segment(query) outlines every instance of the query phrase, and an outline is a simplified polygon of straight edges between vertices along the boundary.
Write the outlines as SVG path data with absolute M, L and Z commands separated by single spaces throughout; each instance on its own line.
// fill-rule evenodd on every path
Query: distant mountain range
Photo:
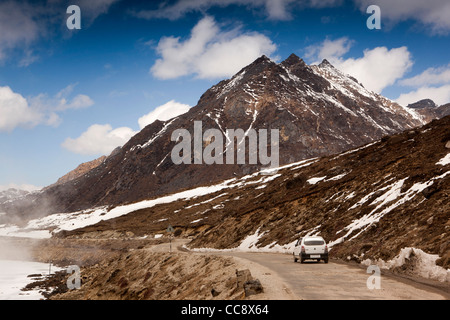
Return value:
M 202 185 L 209 185 L 219 181 L 252 173 L 262 169 L 261 164 L 191 165 L 175 165 L 171 159 L 171 153 L 176 143 L 170 138 L 174 130 L 185 129 L 194 137 L 194 121 L 201 121 L 204 129 L 217 129 L 225 133 L 225 129 L 242 129 L 247 133 L 251 129 L 279 129 L 280 166 L 306 159 L 332 155 L 372 142 L 386 136 L 422 126 L 432 120 L 450 114 L 450 104 L 438 107 L 430 103 L 404 107 L 380 95 L 369 91 L 355 79 L 342 73 L 325 60 L 319 65 L 309 65 L 293 54 L 281 63 L 276 63 L 264 55 L 240 71 L 230 79 L 222 81 L 205 92 L 196 105 L 188 112 L 169 121 L 156 121 L 143 129 L 121 148 L 117 149 L 109 157 L 100 159 L 69 174 L 57 183 L 23 200 L 0 205 L 0 211 L 29 218 L 46 215 L 57 212 L 71 212 L 105 205 L 112 206 L 134 202 Z
M 9 189 L 1 191 L 0 192 L 0 205 L 7 203 L 26 196 L 30 194 L 30 192 L 28 191 L 23 190 L 14 188 L 9 188 Z

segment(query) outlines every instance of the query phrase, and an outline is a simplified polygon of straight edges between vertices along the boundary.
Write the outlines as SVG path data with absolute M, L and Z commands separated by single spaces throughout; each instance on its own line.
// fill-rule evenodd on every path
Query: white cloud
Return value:
M 384 88 L 394 84 L 397 80 L 402 78 L 406 72 L 410 69 L 413 64 L 410 53 L 407 47 L 389 49 L 385 47 L 380 47 L 365 50 L 362 58 L 342 58 L 349 51 L 353 41 L 345 37 L 335 40 L 331 40 L 327 39 L 320 44 L 311 46 L 306 49 L 306 56 L 311 59 L 326 59 L 341 71 L 354 77 L 364 85 L 368 89 L 378 93 L 382 92 Z
M 85 155 L 109 155 L 113 150 L 119 146 L 123 146 L 130 138 L 136 134 L 132 129 L 125 127 L 114 129 L 109 124 L 103 125 L 95 124 L 90 127 L 76 139 L 68 138 L 63 142 L 62 146 L 73 153 Z
M 413 64 L 410 53 L 406 47 L 394 48 L 389 50 L 385 47 L 378 47 L 371 50 L 365 50 L 362 58 L 355 59 L 351 58 L 345 60 L 341 60 L 335 65 L 342 71 L 351 75 L 360 81 L 368 89 L 378 93 L 382 92 L 384 88 L 394 84 L 397 80 L 402 78 L 406 72 L 410 69 Z
M 350 49 L 354 42 L 347 37 L 343 37 L 335 40 L 325 39 L 322 43 L 310 46 L 305 49 L 305 59 L 313 59 L 317 60 L 312 64 L 319 64 L 323 59 L 327 59 L 331 61 L 335 61 L 347 53 Z
M 191 32 L 190 38 L 181 42 L 179 37 L 164 37 L 160 40 L 156 50 L 161 57 L 153 66 L 150 71 L 156 77 L 162 79 L 172 79 L 188 75 L 194 74 L 201 78 L 211 79 L 231 76 L 263 54 L 270 56 L 277 48 L 276 46 L 270 39 L 263 35 L 255 32 L 251 33 L 242 33 L 239 28 L 231 31 L 221 31 L 213 18 L 209 17 L 205 17 L 195 26 Z
M 355 1 L 364 13 L 369 5 L 377 5 L 381 7 L 382 18 L 394 23 L 396 22 L 409 20 L 411 19 L 416 20 L 428 27 L 435 33 L 442 33 L 447 34 L 450 30 L 450 1 L 446 0 L 430 0 L 426 1 L 420 0 L 355 0 Z
M 8 51 L 17 47 L 23 47 L 29 45 L 39 37 L 39 27 L 34 18 L 35 15 L 32 9 L 28 4 L 9 1 L 0 3 L 0 61 L 6 59 Z
M 92 99 L 88 96 L 83 94 L 80 94 L 76 96 L 70 101 L 65 100 L 67 99 L 60 100 L 60 107 L 58 110 L 79 109 L 86 108 L 92 106 L 94 103 Z
M 429 68 L 420 74 L 410 78 L 405 79 L 399 82 L 400 85 L 412 87 L 416 89 L 406 93 L 402 94 L 395 100 L 402 105 L 407 105 L 425 99 L 432 99 L 436 104 L 441 105 L 450 103 L 450 64 L 448 65 L 436 68 Z
M 164 19 L 177 20 L 192 12 L 206 13 L 211 8 L 218 7 L 222 8 L 234 5 L 245 7 L 261 16 L 261 11 L 270 20 L 292 20 L 292 13 L 296 7 L 303 8 L 320 8 L 331 7 L 342 4 L 343 0 L 305 0 L 301 1 L 289 0 L 179 0 L 174 3 L 169 4 L 166 1 L 155 10 L 143 10 L 132 13 L 137 17 L 147 19 L 163 18 Z
M 429 68 L 420 74 L 411 78 L 405 79 L 400 81 L 399 84 L 405 86 L 417 87 L 434 85 L 445 84 L 450 83 L 450 63 L 446 66 L 435 68 Z
M 265 8 L 266 14 L 269 20 L 288 20 L 292 19 L 292 17 L 289 8 L 290 4 L 294 2 L 293 0 L 268 0 L 263 2 L 265 2 Z
M 142 116 L 138 121 L 140 128 L 143 129 L 143 128 L 157 120 L 166 121 L 176 117 L 187 112 L 191 107 L 188 105 L 179 103 L 173 100 L 171 100 L 165 104 L 158 107 L 146 115 Z
M 324 59 L 328 60 L 337 68 L 343 72 L 354 77 L 370 90 L 381 94 L 383 89 L 396 83 L 403 86 L 417 87 L 417 90 L 402 94 L 395 100 L 400 104 L 405 106 L 423 99 L 432 99 L 439 105 L 445 104 L 450 102 L 450 65 L 444 66 L 437 68 L 430 68 L 418 75 L 413 77 L 401 80 L 405 74 L 413 64 L 408 48 L 404 47 L 389 49 L 385 47 L 380 47 L 364 50 L 364 55 L 360 58 L 344 58 L 343 56 L 347 54 L 354 42 L 346 37 L 333 40 L 327 39 L 318 44 L 310 46 L 305 49 L 305 57 L 317 64 Z M 437 85 L 443 85 L 439 87 L 434 87 Z
M 43 115 L 39 112 L 29 107 L 27 100 L 19 94 L 12 91 L 10 87 L 0 87 L 0 131 L 6 131 L 10 132 L 19 126 L 26 127 L 34 127 L 42 121 Z
M 155 10 L 142 10 L 134 13 L 134 15 L 140 18 L 149 19 L 161 18 L 173 20 L 177 20 L 192 12 L 196 12 L 205 13 L 211 8 L 217 7 L 221 8 L 233 5 L 238 5 L 243 6 L 260 15 L 262 10 L 264 14 L 269 20 L 289 20 L 293 18 L 292 13 L 295 8 L 322 8 L 339 6 L 346 2 L 342 0 L 304 0 L 300 1 L 288 0 L 179 0 L 174 2 L 164 2 Z M 426 1 L 420 0 L 354 0 L 355 3 L 365 15 L 369 5 L 378 5 L 381 9 L 384 25 L 410 20 L 414 20 L 419 22 L 429 28 L 435 33 L 442 33 L 447 34 L 450 30 L 450 2 L 447 0 L 430 0 Z
M 97 156 L 98 155 L 108 155 L 116 148 L 123 145 L 131 139 L 137 132 L 130 128 L 124 127 L 113 129 L 111 125 L 107 124 L 103 125 L 95 124 L 90 127 L 76 139 L 68 138 L 61 144 L 64 148 L 76 154 Z M 158 107 L 149 113 L 143 116 L 138 119 L 139 126 L 141 130 L 148 125 L 152 123 L 156 120 L 166 121 L 185 113 L 191 108 L 189 105 L 183 104 L 172 100 Z
M 36 97 L 30 98 L 30 103 L 35 109 L 43 111 L 63 111 L 73 109 L 81 109 L 89 107 L 94 105 L 94 101 L 88 96 L 83 94 L 79 94 L 71 99 L 69 97 L 73 91 L 76 84 L 71 84 L 57 93 L 54 97 L 49 97 L 48 94 L 40 94 Z
M 30 184 L 19 184 L 11 183 L 7 185 L 0 185 L 0 192 L 3 191 L 10 189 L 14 189 L 21 190 L 29 192 L 37 191 L 42 189 L 42 187 L 35 186 Z
M 437 105 L 441 105 L 445 104 L 450 103 L 450 84 L 439 87 L 422 87 L 416 90 L 412 91 L 408 93 L 402 94 L 395 101 L 401 105 L 406 106 L 409 104 L 425 99 L 430 99 L 434 101 Z
M 80 94 L 71 99 L 68 98 L 73 89 L 73 84 L 60 91 L 56 96 L 50 98 L 47 94 L 40 94 L 36 97 L 32 97 L 27 99 L 20 94 L 15 92 L 9 87 L 0 87 L 0 132 L 4 131 L 9 132 L 13 131 L 16 127 L 21 127 L 29 129 L 41 124 L 51 126 L 57 126 L 62 122 L 58 112 L 70 109 L 78 109 L 92 106 L 94 103 L 90 97 Z
M 38 55 L 32 49 L 38 41 L 50 38 L 56 34 L 57 30 L 66 30 L 59 28 L 63 19 L 67 17 L 65 14 L 68 6 L 67 2 L 58 0 L 36 1 L 17 1 L 9 0 L 0 2 L 0 63 L 10 58 L 17 58 L 18 65 L 25 68 L 39 59 Z M 75 3 L 82 8 L 82 28 L 86 28 L 93 23 L 96 18 L 103 14 L 107 13 L 109 9 L 112 5 L 121 0 L 79 0 Z

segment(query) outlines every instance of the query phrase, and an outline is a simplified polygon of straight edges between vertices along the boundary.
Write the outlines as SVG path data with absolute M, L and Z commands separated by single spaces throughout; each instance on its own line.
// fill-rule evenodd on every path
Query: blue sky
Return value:
M 132 1 L 128 0 L 68 1 L 43 0 L 39 1 L 0 1 L 0 181 L 0 189 L 13 186 L 47 186 L 83 162 L 90 161 L 124 143 L 144 126 L 157 118 L 164 120 L 184 112 L 196 104 L 202 93 L 221 80 L 231 77 L 237 71 L 264 53 L 278 62 L 295 53 L 309 63 L 316 63 L 326 58 L 341 70 L 354 76 L 367 87 L 405 105 L 423 98 L 432 98 L 439 104 L 450 102 L 450 21 L 450 3 L 445 0 L 407 0 L 390 1 L 344 0 L 227 0 Z M 381 10 L 381 30 L 369 30 L 365 24 L 370 15 L 365 12 L 370 4 L 378 4 Z M 68 30 L 66 22 L 70 15 L 65 10 L 74 3 L 81 9 L 81 30 Z

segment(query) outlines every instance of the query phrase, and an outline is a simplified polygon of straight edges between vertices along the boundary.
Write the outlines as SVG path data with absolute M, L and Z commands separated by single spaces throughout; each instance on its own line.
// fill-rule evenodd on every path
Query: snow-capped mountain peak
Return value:
M 53 212 L 71 212 L 104 205 L 116 205 L 139 201 L 177 191 L 252 173 L 262 169 L 261 165 L 250 164 L 177 165 L 172 162 L 170 155 L 176 143 L 170 138 L 175 129 L 187 129 L 193 137 L 195 121 L 201 121 L 203 130 L 217 129 L 224 133 L 228 129 L 241 129 L 246 133 L 252 130 L 279 129 L 279 164 L 283 165 L 313 158 L 335 154 L 370 143 L 385 136 L 422 125 L 438 116 L 431 114 L 426 117 L 412 109 L 403 107 L 378 94 L 369 91 L 355 79 L 343 73 L 325 60 L 320 65 L 308 65 L 294 53 L 278 64 L 265 56 L 259 58 L 232 77 L 213 86 L 201 96 L 196 106 L 186 113 L 169 121 L 156 121 L 143 129 L 127 143 L 86 174 L 68 182 L 48 188 L 30 204 L 4 209 L 26 213 L 41 208 L 42 215 Z M 231 142 L 224 138 L 224 145 Z

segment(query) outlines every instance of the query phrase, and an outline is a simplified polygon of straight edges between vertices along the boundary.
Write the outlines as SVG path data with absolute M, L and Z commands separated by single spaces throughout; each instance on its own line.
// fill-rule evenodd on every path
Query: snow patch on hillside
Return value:
M 295 245 L 297 241 L 284 245 L 280 245 L 275 241 L 270 244 L 263 247 L 258 247 L 257 244 L 260 240 L 267 232 L 261 232 L 259 227 L 255 233 L 249 235 L 242 241 L 238 247 L 229 249 L 200 248 L 191 248 L 184 246 L 187 249 L 194 252 L 242 252 L 265 253 L 287 253 L 291 254 Z
M 445 158 L 440 159 L 440 161 L 436 163 L 436 165 L 440 165 L 444 166 L 450 164 L 450 153 L 448 154 L 444 157 Z
M 322 181 L 327 177 L 325 175 L 324 177 L 320 177 L 312 178 L 306 181 L 310 184 L 314 185 Z
M 347 232 L 343 236 L 331 242 L 328 246 L 332 247 L 346 240 L 351 236 L 353 236 L 348 240 L 353 240 L 367 230 L 374 224 L 380 221 L 385 216 L 398 207 L 411 200 L 428 187 L 434 184 L 436 180 L 442 179 L 449 175 L 450 171 L 433 178 L 425 182 L 416 183 L 404 192 L 401 191 L 404 183 L 408 178 L 402 179 L 388 186 L 375 191 L 366 196 L 349 209 L 352 210 L 366 202 L 376 193 L 380 191 L 386 191 L 370 203 L 369 206 L 376 206 L 371 212 L 358 219 L 353 220 L 350 224 L 336 233 L 337 234 Z
M 429 254 L 420 249 L 408 247 L 402 249 L 396 257 L 386 262 L 380 259 L 380 260 L 373 261 L 369 259 L 362 261 L 362 265 L 376 265 L 383 269 L 391 270 L 397 268 L 405 269 L 414 275 L 416 275 L 428 279 L 437 280 L 441 282 L 450 282 L 450 269 L 445 269 L 437 265 L 436 262 L 440 257 L 437 255 Z
M 48 276 L 49 269 L 49 265 L 46 263 L 10 260 L 0 260 L 0 271 L 1 269 L 0 278 L 0 300 L 39 300 L 44 299 L 40 289 L 35 289 L 28 291 L 22 291 L 22 289 L 30 283 L 34 281 L 42 280 Z M 64 269 L 54 266 L 52 266 L 51 272 L 61 271 Z M 29 274 L 40 274 L 40 277 L 30 278 Z

